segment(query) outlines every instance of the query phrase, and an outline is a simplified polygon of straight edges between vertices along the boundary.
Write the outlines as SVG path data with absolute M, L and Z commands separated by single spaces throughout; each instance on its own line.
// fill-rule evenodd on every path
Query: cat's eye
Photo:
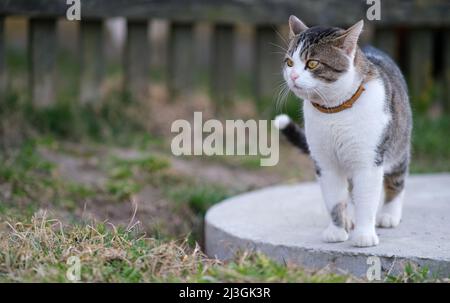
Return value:
M 309 60 L 307 63 L 307 68 L 312 69 L 316 68 L 319 64 L 319 61 L 315 60 Z
M 286 62 L 287 66 L 291 67 L 295 64 L 294 63 L 291 59 L 287 58 L 286 57 Z

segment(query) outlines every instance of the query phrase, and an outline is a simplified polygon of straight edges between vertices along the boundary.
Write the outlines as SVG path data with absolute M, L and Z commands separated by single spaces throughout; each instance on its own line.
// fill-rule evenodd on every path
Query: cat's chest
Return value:
M 364 165 L 372 162 L 378 144 L 389 119 L 389 117 L 384 110 L 384 90 L 380 91 L 379 87 L 371 87 L 372 89 L 358 100 L 352 108 L 337 113 L 329 114 L 322 113 L 318 111 L 307 101 L 305 101 L 304 109 L 305 121 L 305 131 L 307 139 L 313 158 L 320 162 L 326 162 L 330 165 L 337 164 L 340 166 L 354 166 L 357 164 Z

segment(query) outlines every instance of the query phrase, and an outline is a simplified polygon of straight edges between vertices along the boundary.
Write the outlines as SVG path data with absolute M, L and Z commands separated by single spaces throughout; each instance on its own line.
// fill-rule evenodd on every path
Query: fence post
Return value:
M 445 60 L 444 69 L 444 101 L 443 99 L 444 104 L 444 108 L 447 114 L 450 114 L 450 29 L 448 28 L 444 30 L 444 62 Z
M 88 20 L 80 22 L 81 66 L 81 73 L 80 102 L 84 104 L 97 101 L 101 98 L 101 88 L 105 64 L 103 48 L 104 39 L 103 30 L 103 20 Z
M 188 97 L 192 94 L 195 74 L 194 69 L 194 38 L 193 23 L 171 23 L 170 34 L 168 64 L 168 85 L 171 98 L 177 97 L 179 96 Z
M 255 95 L 258 109 L 269 115 L 272 112 L 273 104 L 272 100 L 275 94 L 275 89 L 281 78 L 281 57 L 275 54 L 283 50 L 277 48 L 274 44 L 280 44 L 279 39 L 273 26 L 257 26 L 256 30 L 255 45 L 255 59 L 254 74 L 256 78 L 255 81 Z
M 410 95 L 411 95 L 416 108 L 424 110 L 428 107 L 429 100 L 428 96 L 433 83 L 432 74 L 433 41 L 432 31 L 427 29 L 415 29 L 410 31 L 409 36 L 409 44 L 408 48 L 410 53 L 408 65 L 409 67 L 409 71 Z
M 150 54 L 150 43 L 148 37 L 148 20 L 127 20 L 127 33 L 124 63 L 125 77 L 125 90 L 132 99 L 139 101 L 145 101 L 149 94 L 149 76 Z
M 377 28 L 375 32 L 375 45 L 383 51 L 385 52 L 395 60 L 397 59 L 397 37 L 395 29 L 387 28 Z
M 4 17 L 0 15 L 0 103 L 2 103 L 6 95 L 6 71 L 5 60 L 6 48 L 5 44 L 4 25 Z
M 213 100 L 217 109 L 224 110 L 229 105 L 233 98 L 234 92 L 234 29 L 233 25 L 218 24 L 214 28 L 214 32 L 212 38 L 212 53 L 211 55 L 212 61 L 210 73 L 211 77 L 211 89 Z
M 55 100 L 55 79 L 54 74 L 57 43 L 56 32 L 56 19 L 31 19 L 29 23 L 29 41 L 28 45 L 29 49 L 29 56 L 30 70 L 29 79 L 32 104 L 37 107 L 46 107 L 52 105 Z

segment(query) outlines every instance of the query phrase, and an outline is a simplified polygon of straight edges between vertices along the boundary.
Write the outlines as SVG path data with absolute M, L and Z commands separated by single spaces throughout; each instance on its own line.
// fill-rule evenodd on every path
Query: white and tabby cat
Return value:
M 405 180 L 409 167 L 412 118 L 406 84 L 398 67 L 386 54 L 372 47 L 361 50 L 356 44 L 363 27 L 363 20 L 346 30 L 338 28 L 317 26 L 309 28 L 294 16 L 289 18 L 290 32 L 290 44 L 285 59 L 283 70 L 284 78 L 290 90 L 304 101 L 303 106 L 305 127 L 304 131 L 285 115 L 277 116 L 275 123 L 291 142 L 305 152 L 310 154 L 316 166 L 316 173 L 331 221 L 322 236 L 325 242 L 337 242 L 346 241 L 350 234 L 353 245 L 361 247 L 377 245 L 379 240 L 374 226 L 390 228 L 398 225 L 401 219 Z

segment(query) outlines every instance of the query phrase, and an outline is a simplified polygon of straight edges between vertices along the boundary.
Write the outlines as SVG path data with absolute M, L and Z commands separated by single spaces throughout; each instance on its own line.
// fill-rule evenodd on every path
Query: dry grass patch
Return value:
M 294 266 L 277 264 L 261 254 L 240 253 L 233 261 L 225 263 L 209 258 L 202 253 L 198 245 L 192 246 L 187 245 L 187 241 L 163 241 L 139 235 L 133 230 L 106 224 L 93 224 L 65 226 L 59 221 L 47 218 L 46 211 L 39 211 L 27 222 L 6 222 L 1 226 L 0 241 L 0 282 L 67 282 L 66 273 L 71 265 L 66 262 L 72 256 L 78 257 L 81 265 L 81 282 L 88 282 L 347 282 L 350 278 L 327 273 L 313 273 Z
M 58 220 L 48 219 L 45 212 L 41 211 L 34 215 L 29 223 L 18 222 L 14 223 L 4 223 L 0 237 L 0 281 L 67 282 L 66 272 L 69 267 L 66 263 L 69 257 L 74 256 L 79 257 L 81 264 L 81 281 L 98 282 L 143 282 L 162 281 L 176 277 L 182 280 L 190 275 L 201 274 L 201 265 L 210 266 L 218 262 L 214 260 L 208 260 L 200 251 L 198 247 L 190 248 L 183 242 L 172 241 L 162 242 L 158 240 L 136 235 L 133 231 L 107 224 L 77 225 L 66 227 Z

